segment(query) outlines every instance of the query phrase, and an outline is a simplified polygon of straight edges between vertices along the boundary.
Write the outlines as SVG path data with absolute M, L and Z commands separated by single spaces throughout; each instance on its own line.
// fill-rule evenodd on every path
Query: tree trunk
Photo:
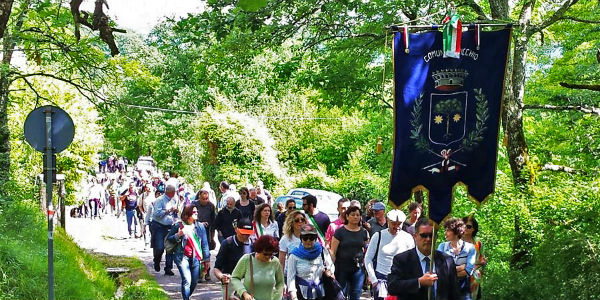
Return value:
M 528 47 L 528 37 L 522 34 L 516 41 L 514 50 L 511 81 L 512 83 L 512 94 L 509 95 L 505 104 L 506 121 L 507 148 L 513 179 L 515 184 L 520 185 L 527 182 L 526 178 L 523 178 L 522 172 L 528 161 L 528 148 L 523 129 L 523 117 L 522 112 L 524 91 L 525 79 L 525 66 Z
M 0 0 L 0 39 L 3 38 L 10 15 L 12 11 L 12 7 L 14 0 Z
M 6 195 L 4 185 L 8 182 L 10 173 L 10 133 L 8 125 L 8 116 L 7 112 L 9 88 L 8 71 L 4 63 L 0 72 L 0 194 Z
M 2 45 L 3 49 L 2 64 L 0 67 L 0 195 L 6 195 L 6 190 L 4 186 L 8 181 L 10 177 L 10 132 L 8 124 L 8 113 L 9 91 L 12 81 L 10 68 L 17 37 L 16 34 L 20 31 L 23 24 L 25 14 L 29 6 L 29 1 L 24 1 L 21 12 L 18 17 L 14 28 L 4 36 Z

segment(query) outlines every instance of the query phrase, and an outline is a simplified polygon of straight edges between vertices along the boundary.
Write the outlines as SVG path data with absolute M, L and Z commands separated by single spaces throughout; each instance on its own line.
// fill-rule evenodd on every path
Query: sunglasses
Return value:
M 419 236 L 424 239 L 428 238 L 432 238 L 433 236 L 433 234 L 431 233 L 420 233 Z
M 471 225 L 466 225 L 466 228 L 469 229 L 473 229 L 473 226 Z
M 304 241 L 315 241 L 317 238 L 317 236 L 313 235 L 306 235 L 301 237 L 301 239 Z
M 307 221 L 303 218 L 297 218 L 299 219 L 294 219 L 294 222 L 297 223 L 305 222 Z
M 290 206 L 286 208 L 289 210 L 295 209 L 295 206 Z

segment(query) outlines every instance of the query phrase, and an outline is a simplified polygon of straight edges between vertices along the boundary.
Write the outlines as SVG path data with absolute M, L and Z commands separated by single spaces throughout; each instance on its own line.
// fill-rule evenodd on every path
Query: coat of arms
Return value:
M 416 150 L 430 154 L 435 162 L 421 167 L 432 174 L 456 171 L 468 165 L 452 158 L 453 155 L 462 151 L 471 152 L 483 141 L 484 132 L 487 130 L 486 123 L 489 116 L 488 102 L 480 89 L 473 89 L 476 104 L 469 106 L 469 93 L 465 91 L 458 91 L 463 85 L 464 81 L 468 74 L 465 70 L 457 69 L 443 69 L 432 73 L 436 90 L 449 93 L 430 93 L 429 110 L 426 121 L 423 117 L 423 94 L 416 99 L 411 113 L 411 132 L 410 136 L 414 143 Z M 475 113 L 475 126 L 467 126 L 467 117 Z

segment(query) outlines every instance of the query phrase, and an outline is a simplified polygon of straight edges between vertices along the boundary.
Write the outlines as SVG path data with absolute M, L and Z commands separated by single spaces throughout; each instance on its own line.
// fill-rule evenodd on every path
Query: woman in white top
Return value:
M 252 223 L 254 233 L 251 235 L 250 239 L 253 241 L 257 240 L 260 236 L 265 235 L 272 236 L 279 240 L 279 230 L 278 223 L 274 219 L 271 208 L 268 204 L 264 203 L 256 207 L 254 214 L 254 220 Z
M 322 281 L 322 276 L 333 277 L 334 267 L 331 258 L 327 250 L 320 243 L 316 242 L 317 238 L 317 230 L 313 225 L 305 224 L 301 230 L 301 244 L 292 250 L 288 260 L 288 265 L 287 280 L 289 293 L 292 300 L 317 299 L 324 299 L 325 293 Z
M 283 229 L 284 234 L 281 239 L 279 245 L 279 260 L 281 264 L 285 277 L 286 275 L 286 261 L 289 253 L 295 248 L 299 246 L 301 242 L 300 237 L 301 231 L 301 227 L 306 224 L 306 216 L 300 211 L 291 211 L 286 218 Z
M 403 223 L 406 219 L 406 215 L 400 210 L 392 210 L 387 213 L 387 220 L 388 228 L 374 234 L 370 241 L 365 257 L 365 266 L 368 277 L 372 285 L 375 300 L 384 299 L 387 295 L 387 277 L 390 272 L 394 256 L 415 247 L 414 240 L 412 236 L 406 232 L 400 229 Z

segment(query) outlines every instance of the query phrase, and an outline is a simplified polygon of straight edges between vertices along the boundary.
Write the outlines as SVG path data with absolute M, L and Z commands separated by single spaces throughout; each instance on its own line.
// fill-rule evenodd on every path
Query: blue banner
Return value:
M 395 148 L 390 188 L 389 201 L 399 206 L 408 201 L 415 190 L 429 191 L 429 218 L 439 224 L 451 211 L 454 185 L 461 183 L 467 187 L 470 198 L 482 203 L 494 192 L 496 168 L 498 136 L 504 80 L 511 28 L 496 31 L 480 32 L 478 42 L 476 30 L 462 33 L 462 44 L 460 58 L 443 58 L 442 32 L 434 31 L 409 35 L 408 50 L 402 33 L 396 33 L 393 41 L 395 93 Z

